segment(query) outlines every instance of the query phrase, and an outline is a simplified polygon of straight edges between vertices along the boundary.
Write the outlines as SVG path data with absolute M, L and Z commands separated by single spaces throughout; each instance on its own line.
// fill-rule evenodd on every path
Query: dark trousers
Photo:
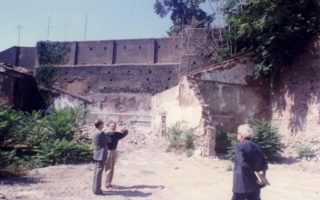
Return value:
M 260 195 L 260 190 L 257 191 L 248 193 L 233 193 L 232 199 L 230 200 L 261 200 Z
M 95 165 L 93 181 L 93 192 L 94 194 L 98 194 L 102 192 L 101 187 L 102 178 L 102 174 L 104 169 L 105 161 L 95 161 Z

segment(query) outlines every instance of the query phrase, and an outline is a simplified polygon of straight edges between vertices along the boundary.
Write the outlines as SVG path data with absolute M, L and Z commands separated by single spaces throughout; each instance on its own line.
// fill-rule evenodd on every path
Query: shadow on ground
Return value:
M 147 197 L 153 194 L 151 193 L 153 192 L 143 192 L 139 190 L 146 189 L 159 189 L 161 190 L 165 188 L 165 186 L 159 185 L 134 185 L 132 186 L 116 186 L 114 189 L 104 193 L 106 195 L 119 195 L 129 197 Z
M 1 178 L 0 183 L 0 185 L 27 185 L 41 183 L 47 182 L 41 179 L 43 178 L 39 177 L 9 177 L 7 178 Z

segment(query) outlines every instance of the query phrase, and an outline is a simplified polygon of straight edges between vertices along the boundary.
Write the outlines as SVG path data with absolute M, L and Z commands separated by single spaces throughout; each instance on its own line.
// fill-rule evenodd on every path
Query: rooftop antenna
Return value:
M 51 27 L 51 16 L 49 16 L 48 19 L 47 33 L 47 40 L 49 40 L 50 31 Z
M 20 25 L 17 26 L 18 34 L 18 41 L 17 45 L 20 46 L 21 32 L 22 26 Z
M 64 40 L 66 41 L 67 39 L 68 26 L 68 22 L 66 17 L 65 24 Z
M 85 21 L 84 34 L 84 40 L 86 40 L 87 34 L 87 28 L 88 18 L 88 14 L 86 13 Z

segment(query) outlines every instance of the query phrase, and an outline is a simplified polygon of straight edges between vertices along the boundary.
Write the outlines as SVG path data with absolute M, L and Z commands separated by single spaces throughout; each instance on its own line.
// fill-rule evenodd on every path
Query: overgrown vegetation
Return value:
M 231 53 L 242 52 L 248 52 L 253 53 L 255 65 L 254 72 L 256 76 L 268 74 L 277 67 L 289 64 L 303 49 L 311 38 L 318 32 L 319 16 L 317 0 L 300 0 L 296 1 L 286 0 L 247 0 L 243 1 L 235 0 L 227 0 L 224 6 L 224 13 L 226 17 L 226 32 L 228 32 L 226 40 Z
M 253 136 L 252 140 L 260 145 L 268 161 L 273 162 L 278 161 L 279 158 L 283 148 L 283 144 L 281 142 L 281 135 L 279 134 L 277 129 L 271 126 L 271 122 L 270 121 L 262 120 L 254 120 L 251 124 L 251 126 L 254 132 L 254 136 Z M 226 157 L 229 159 L 233 160 L 234 158 L 235 153 L 236 137 L 236 133 L 227 133 L 227 152 Z
M 177 123 L 172 126 L 168 128 L 167 137 L 168 135 L 169 146 L 169 150 L 173 150 L 176 152 L 185 152 L 187 156 L 192 156 L 193 154 L 193 129 L 189 128 L 188 129 L 184 129 L 182 128 L 180 123 Z
M 57 68 L 56 67 L 46 66 L 42 66 L 37 68 L 34 70 L 34 76 L 38 84 L 38 87 L 41 94 L 46 103 L 46 105 L 52 105 L 53 103 L 54 98 L 59 95 L 58 93 L 52 90 L 52 87 L 54 83 L 55 82 L 59 72 Z
M 307 158 L 312 158 L 314 156 L 314 152 L 312 150 L 309 146 L 301 145 L 295 145 L 295 147 L 294 148 L 298 156 L 298 158 L 302 159 L 304 158 L 309 159 Z
M 66 63 L 67 59 L 67 57 L 71 49 L 71 44 L 67 42 L 59 42 L 43 41 L 39 41 L 36 46 L 37 50 L 38 57 L 39 63 L 40 66 L 57 65 L 61 65 Z
M 46 67 L 39 67 L 35 69 L 34 76 L 39 84 L 42 86 L 47 87 L 52 87 L 52 85 L 55 81 L 57 77 L 58 73 L 58 69 L 56 67 L 52 67 L 48 66 Z
M 29 168 L 40 167 L 56 164 L 74 164 L 88 162 L 91 160 L 91 144 L 81 138 L 81 126 L 84 125 L 86 112 L 82 109 L 78 108 L 66 108 L 58 110 L 53 109 L 51 113 L 47 115 L 43 115 L 42 111 L 35 111 L 31 113 L 27 113 L 14 110 L 7 106 L 2 102 L 0 102 L 0 165 L 2 173 L 5 171 L 7 173 L 15 173 Z

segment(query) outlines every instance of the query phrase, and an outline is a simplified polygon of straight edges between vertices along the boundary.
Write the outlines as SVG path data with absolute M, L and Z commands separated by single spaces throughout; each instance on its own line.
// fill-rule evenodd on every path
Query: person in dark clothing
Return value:
M 232 200 L 261 200 L 260 195 L 260 189 L 264 186 L 259 184 L 256 177 L 254 173 L 257 172 L 265 175 L 267 169 L 268 169 L 266 160 L 261 148 L 260 145 L 252 141 L 251 138 L 253 135 L 253 131 L 248 124 L 238 126 L 238 131 L 237 138 L 238 142 L 236 146 L 235 157 L 234 169 L 233 182 L 233 193 Z
M 103 194 L 101 187 L 103 168 L 104 170 L 106 159 L 107 161 L 107 144 L 111 142 L 111 138 L 104 132 L 103 131 L 104 124 L 102 120 L 97 120 L 95 123 L 96 130 L 93 135 L 92 139 L 93 145 L 93 160 L 95 161 L 95 165 L 93 183 L 93 193 L 97 195 L 102 194 Z
M 114 169 L 116 161 L 117 155 L 116 150 L 119 140 L 120 140 L 126 136 L 127 136 L 128 132 L 128 130 L 124 129 L 120 131 L 116 131 L 117 126 L 116 123 L 112 122 L 109 125 L 110 131 L 106 134 L 111 137 L 111 142 L 108 146 L 109 153 L 108 158 L 105 165 L 105 172 L 106 176 L 105 181 L 105 187 L 108 188 L 112 187 L 112 181 L 114 173 Z

